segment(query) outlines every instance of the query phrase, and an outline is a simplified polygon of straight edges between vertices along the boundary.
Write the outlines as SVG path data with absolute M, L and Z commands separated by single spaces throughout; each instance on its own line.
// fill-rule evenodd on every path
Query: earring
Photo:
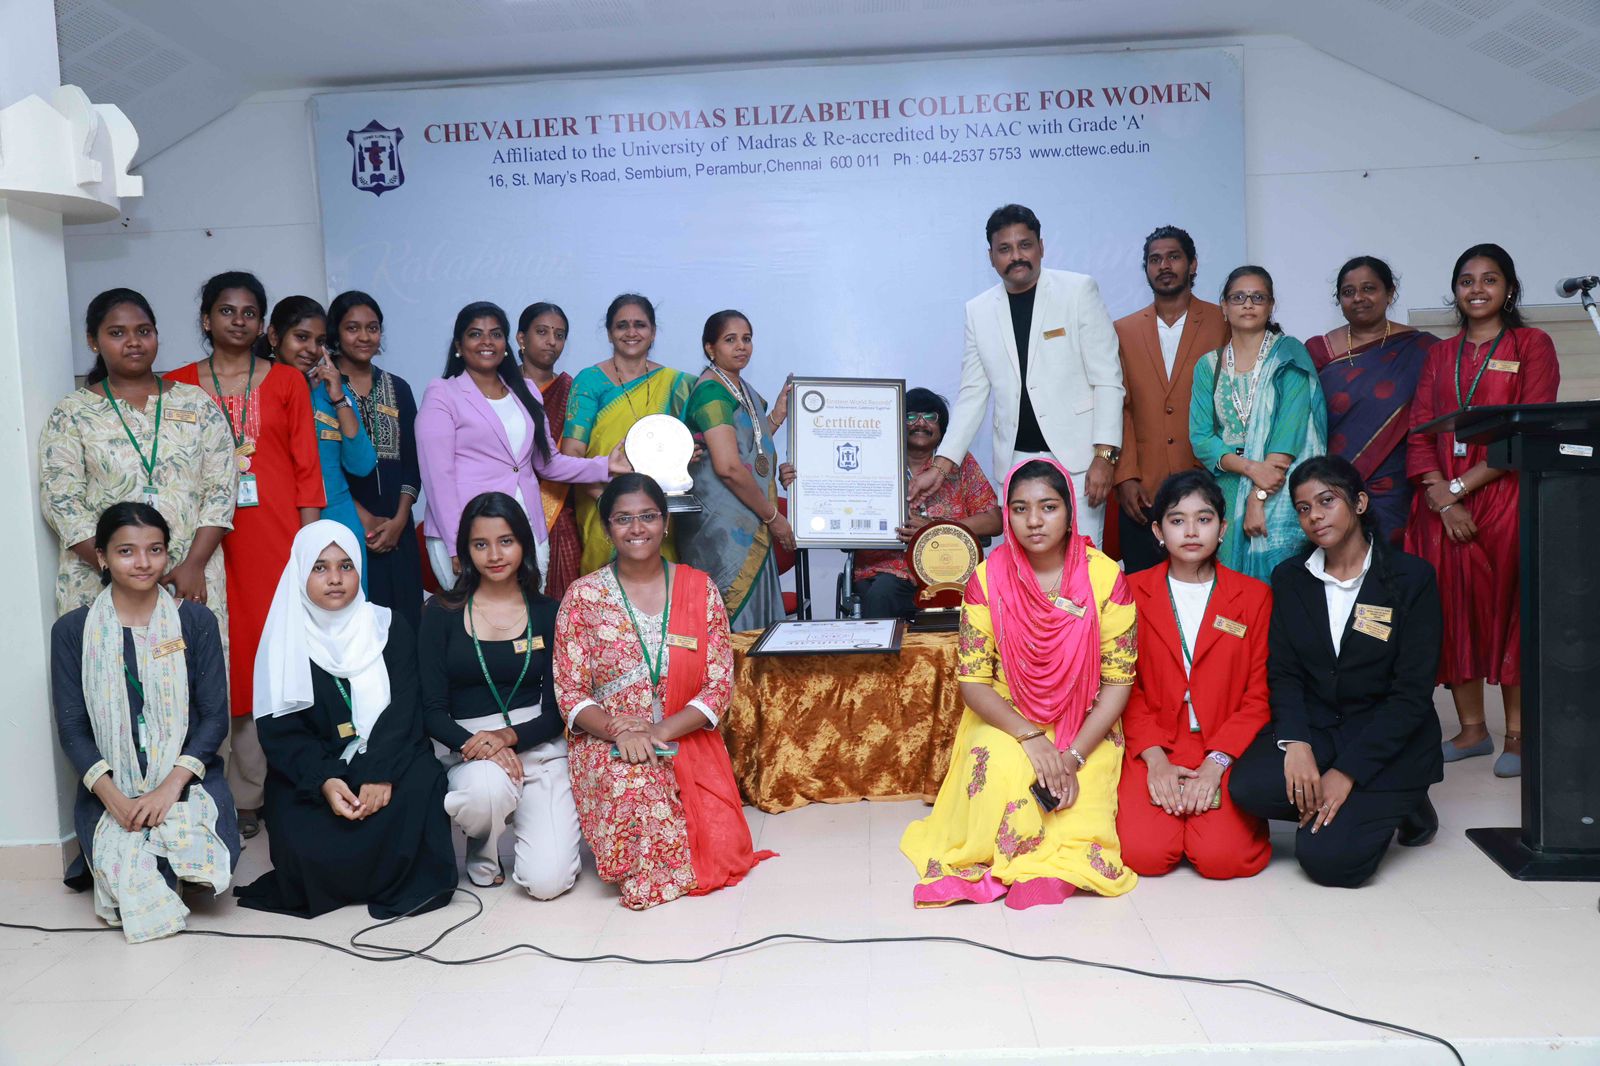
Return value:
M 1157 545 L 1164 551 L 1168 550 L 1164 540 L 1159 540 Z

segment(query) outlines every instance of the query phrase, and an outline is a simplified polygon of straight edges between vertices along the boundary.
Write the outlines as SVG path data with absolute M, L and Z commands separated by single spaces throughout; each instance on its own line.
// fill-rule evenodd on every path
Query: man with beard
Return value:
M 1105 500 L 1110 496 L 1123 426 L 1123 389 L 1114 328 L 1094 280 L 1085 274 L 1041 269 L 1044 250 L 1038 217 L 1025 206 L 1009 203 L 993 211 L 986 225 L 989 259 L 1002 282 L 967 302 L 961 389 L 948 431 L 928 469 L 912 477 L 907 496 L 914 509 L 931 495 L 942 480 L 956 476 L 994 395 L 992 457 L 997 480 L 1019 462 L 1043 456 L 1057 459 L 1072 474 L 1078 502 L 1074 528 L 1101 543 Z
M 1196 298 L 1192 291 L 1198 265 L 1194 242 L 1187 232 L 1175 226 L 1160 226 L 1144 240 L 1144 271 L 1155 298 L 1152 304 L 1115 322 L 1125 389 L 1123 448 L 1115 471 L 1121 556 L 1128 573 L 1156 566 L 1164 557 L 1146 513 L 1158 488 L 1168 475 L 1198 465 L 1190 444 L 1189 409 L 1195 361 L 1226 343 L 1229 331 L 1219 306 Z
M 964 454 L 957 474 L 940 478 L 933 492 L 907 516 L 906 524 L 897 530 L 900 540 L 908 544 L 916 532 L 933 520 L 958 520 L 979 538 L 993 537 L 1001 531 L 1001 513 L 995 491 L 976 460 Z M 861 599 L 862 616 L 868 618 L 912 617 L 916 612 L 915 587 L 902 550 L 860 550 L 855 552 L 853 573 Z M 925 388 L 912 388 L 905 394 L 906 450 L 908 479 L 930 468 L 951 418 L 945 398 Z M 786 462 L 780 466 L 779 477 L 786 490 L 794 480 L 795 468 Z

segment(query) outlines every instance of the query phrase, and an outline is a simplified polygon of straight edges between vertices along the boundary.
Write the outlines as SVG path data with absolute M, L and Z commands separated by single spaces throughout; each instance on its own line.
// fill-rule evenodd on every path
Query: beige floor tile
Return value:
M 59 961 L 22 987 L 9 994 L 9 998 L 17 1002 L 74 1001 L 90 995 L 100 998 L 139 1000 L 147 996 L 167 977 L 197 955 L 200 945 L 198 938 L 172 937 L 130 945 L 118 930 L 92 937 L 57 956 Z
M 317 995 L 282 996 L 272 1001 L 260 1016 L 223 1049 L 215 1061 L 227 1063 L 268 1063 L 325 1060 L 331 1057 L 330 1049 L 338 1048 L 339 1059 L 374 1059 L 413 1009 L 418 997 L 409 995 L 341 995 L 332 987 Z
M 151 988 L 147 996 L 158 999 L 235 998 L 273 998 L 288 992 L 311 968 L 323 959 L 326 949 L 313 946 L 267 941 L 240 941 L 194 938 L 193 955 Z
M 814 987 L 787 989 L 779 998 L 767 990 L 726 984 L 718 991 L 707 1026 L 704 1047 L 706 1053 L 751 1053 L 860 1052 L 868 1047 L 868 1007 L 866 997 L 854 989 L 831 984 Z
M 137 1002 L 100 1032 L 100 1036 L 73 1050 L 70 1059 L 74 1066 L 131 1066 L 135 1063 L 206 1063 L 214 1061 L 269 1009 L 270 1001 L 244 998 L 206 1000 L 199 1010 L 194 1002 L 179 1000 L 152 1000 Z
M 1336 969 L 1334 975 L 1358 1013 L 1451 1039 L 1481 1037 L 1547 1038 L 1557 1030 L 1536 996 L 1515 993 L 1493 972 L 1468 969 L 1428 970 L 1412 973 L 1376 973 L 1362 970 Z
M 767 818 L 764 825 L 760 847 L 782 853 L 786 847 L 810 844 L 836 848 L 865 847 L 870 843 L 870 813 L 859 810 L 857 804 L 813 804 L 806 807 Z
M 518 949 L 497 958 L 467 965 L 438 965 L 439 976 L 430 988 L 430 994 L 496 993 L 510 988 L 563 994 L 572 989 L 583 971 L 583 964 L 541 957 L 525 949 Z M 513 942 L 505 936 L 474 934 L 454 937 L 436 951 L 439 958 L 451 960 L 462 960 L 488 955 L 508 947 Z M 534 943 L 546 950 L 571 958 L 593 955 L 595 937 L 586 935 L 569 936 L 558 932 L 524 930 L 520 939 Z
M 813 987 L 835 988 L 843 992 L 864 997 L 871 977 L 871 948 L 867 945 L 820 945 L 780 941 L 766 944 L 728 956 L 722 979 L 722 987 L 747 990 L 764 990 L 776 1002 L 784 1002 L 794 989 Z
M 1116 963 L 1163 972 L 1168 968 L 1145 923 L 1135 913 L 1125 912 L 1117 917 L 1099 917 L 1096 909 L 1102 900 L 1074 896 L 1058 906 L 1035 907 L 1021 912 L 1007 910 L 1005 914 L 1012 950 L 1031 955 L 1053 955 Z M 1065 977 L 1072 964 L 1052 962 L 1020 962 L 1023 980 L 1053 980 Z
M 524 989 L 519 987 L 493 992 L 464 992 L 421 995 L 378 1054 L 380 1059 L 421 1060 L 444 1059 L 457 1061 L 481 1058 L 531 1058 L 538 1052 L 565 999 L 565 993 Z
M 686 990 L 666 987 L 654 989 L 580 989 L 569 994 L 539 1051 L 542 1056 L 604 1055 L 677 1055 L 699 1053 L 705 1044 L 714 996 L 709 990 Z
M 1382 1032 L 1256 988 L 1186 983 L 1180 987 L 1192 1010 L 1212 1043 L 1249 1043 L 1348 1040 L 1364 1041 L 1383 1038 Z M 1331 974 L 1319 973 L 1262 974 L 1258 980 L 1328 1007 L 1352 1013 L 1354 1004 Z
M 1021 981 L 996 984 L 972 984 L 958 983 L 911 986 L 875 983 L 868 996 L 868 1048 L 873 1051 L 945 1050 L 987 1048 L 1037 1048 L 1034 1021 L 1027 1010 Z
M 1294 919 L 1267 916 L 1250 918 L 1174 919 L 1148 919 L 1145 923 L 1171 972 L 1214 977 L 1231 977 L 1254 973 L 1283 973 L 1316 971 L 1325 968 L 1294 934 Z
M 0 1062 L 21 1066 L 74 1061 L 75 1051 L 98 1032 L 123 1015 L 132 1004 L 130 1000 L 101 1000 L 84 998 L 75 1002 L 15 1003 L 0 1005 Z
M 1206 1034 L 1183 995 L 1184 984 L 1131 977 L 1070 974 L 1058 980 L 1038 979 L 1029 981 L 1025 1000 L 1032 1014 L 1040 1047 L 1074 1048 L 1104 1046 L 1161 1047 L 1176 1044 L 1204 1044 Z

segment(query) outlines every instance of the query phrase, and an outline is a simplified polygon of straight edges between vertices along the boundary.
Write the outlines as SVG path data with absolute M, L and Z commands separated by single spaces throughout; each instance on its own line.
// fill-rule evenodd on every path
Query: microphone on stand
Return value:
M 1565 299 L 1600 286 L 1600 276 L 1575 276 L 1559 280 L 1556 285 L 1557 297 Z

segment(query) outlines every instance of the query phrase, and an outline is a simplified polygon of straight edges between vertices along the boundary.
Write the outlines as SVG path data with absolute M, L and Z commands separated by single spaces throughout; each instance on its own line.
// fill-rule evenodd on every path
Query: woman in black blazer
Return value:
M 1427 562 L 1389 546 L 1377 532 L 1376 518 L 1358 471 L 1345 459 L 1326 456 L 1309 459 L 1294 471 L 1289 486 L 1296 513 L 1312 548 L 1278 565 L 1272 576 L 1273 606 L 1270 624 L 1268 676 L 1273 721 L 1234 767 L 1229 793 L 1237 806 L 1261 817 L 1299 822 L 1295 856 L 1310 878 L 1323 885 L 1354 888 L 1371 878 L 1398 828 L 1400 845 L 1420 846 L 1437 834 L 1438 817 L 1427 797 L 1428 785 L 1442 780 L 1441 731 L 1432 701 L 1442 633 L 1442 614 L 1435 572 Z

